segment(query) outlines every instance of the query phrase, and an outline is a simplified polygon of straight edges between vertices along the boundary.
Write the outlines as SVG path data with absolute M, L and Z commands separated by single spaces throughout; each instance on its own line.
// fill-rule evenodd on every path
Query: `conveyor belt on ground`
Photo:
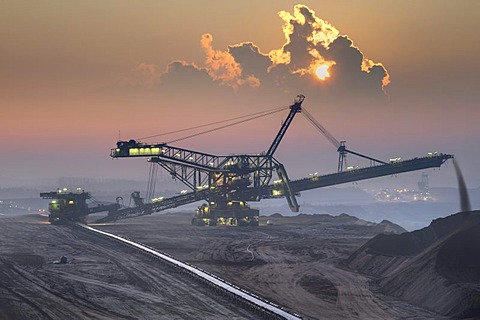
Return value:
M 258 312 L 263 318 L 270 319 L 277 319 L 300 320 L 300 316 L 289 312 L 279 306 L 259 297 L 258 296 L 224 280 L 217 276 L 187 263 L 178 260 L 164 253 L 159 252 L 146 246 L 110 233 L 96 229 L 80 223 L 74 225 L 82 230 L 95 233 L 102 236 L 122 243 L 141 251 L 141 252 L 155 257 L 163 262 L 180 269 L 217 290 L 230 297 L 235 301 L 241 303 Z

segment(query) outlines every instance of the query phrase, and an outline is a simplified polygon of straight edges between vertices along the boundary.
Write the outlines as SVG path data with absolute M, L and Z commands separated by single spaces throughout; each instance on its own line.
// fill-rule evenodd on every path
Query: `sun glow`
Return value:
M 325 80 L 326 78 L 330 76 L 330 74 L 328 71 L 329 65 L 325 64 L 321 64 L 323 65 L 318 66 L 315 71 L 316 76 L 321 80 Z

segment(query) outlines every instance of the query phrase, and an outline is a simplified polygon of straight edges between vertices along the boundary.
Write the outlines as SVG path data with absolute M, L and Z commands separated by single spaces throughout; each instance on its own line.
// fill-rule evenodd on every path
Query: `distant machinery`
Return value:
M 421 179 L 418 183 L 419 192 L 429 192 L 429 175 L 426 173 L 422 173 Z
M 433 199 L 430 193 L 429 186 L 429 175 L 426 173 L 422 173 L 421 179 L 418 183 L 418 191 L 415 195 L 415 200 L 426 201 L 432 201 Z

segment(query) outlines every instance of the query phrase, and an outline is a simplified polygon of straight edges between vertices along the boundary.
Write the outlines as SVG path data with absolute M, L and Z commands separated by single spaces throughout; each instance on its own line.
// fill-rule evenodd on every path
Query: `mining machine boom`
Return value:
M 438 168 L 448 160 L 453 158 L 453 155 L 447 154 L 437 154 L 424 157 L 392 162 L 393 163 L 384 163 L 364 168 L 358 168 L 326 175 L 314 175 L 306 178 L 290 181 L 290 188 L 294 193 L 346 183 L 385 176 L 389 176 L 408 172 L 432 168 Z M 286 187 L 280 182 L 264 187 L 262 198 L 277 198 L 284 197 Z
M 244 195 L 245 201 L 256 201 L 259 197 L 266 199 L 284 198 L 286 193 L 297 194 L 304 191 L 367 179 L 375 178 L 431 168 L 438 168 L 454 156 L 447 154 L 438 154 L 436 155 L 382 164 L 370 167 L 356 169 L 332 174 L 311 176 L 301 179 L 289 181 L 290 189 L 279 180 L 260 189 L 249 187 L 245 190 Z M 96 221 L 98 222 L 106 222 L 119 220 L 132 217 L 140 216 L 173 208 L 203 200 L 208 200 L 208 193 L 204 190 L 197 190 L 180 195 L 163 199 L 159 202 L 146 204 L 140 207 L 122 209 L 112 213 L 105 217 Z M 211 221 L 211 215 L 205 211 L 208 207 L 205 203 L 197 209 L 194 219 L 191 224 L 200 225 L 215 225 L 215 222 Z M 229 219 L 234 218 L 238 220 L 238 214 L 226 214 L 224 210 L 221 214 L 227 218 L 220 220 L 220 223 L 233 224 Z M 202 219 L 203 223 L 199 220 Z

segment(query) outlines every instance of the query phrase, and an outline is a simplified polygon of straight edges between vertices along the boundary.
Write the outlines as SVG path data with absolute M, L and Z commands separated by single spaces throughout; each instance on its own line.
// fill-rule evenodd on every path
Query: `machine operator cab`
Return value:
M 157 156 L 162 154 L 162 147 L 166 146 L 166 143 L 160 144 L 145 144 L 138 142 L 132 139 L 128 141 L 118 141 L 116 148 L 111 150 L 111 157 L 115 158 L 124 157 L 147 156 Z

